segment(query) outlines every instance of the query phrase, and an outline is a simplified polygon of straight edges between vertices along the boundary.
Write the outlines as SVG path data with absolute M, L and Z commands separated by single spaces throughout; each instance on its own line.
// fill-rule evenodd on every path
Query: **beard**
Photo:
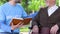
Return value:
M 21 3 L 21 0 L 15 0 L 15 3 Z
M 49 3 L 46 3 L 46 6 L 49 6 Z

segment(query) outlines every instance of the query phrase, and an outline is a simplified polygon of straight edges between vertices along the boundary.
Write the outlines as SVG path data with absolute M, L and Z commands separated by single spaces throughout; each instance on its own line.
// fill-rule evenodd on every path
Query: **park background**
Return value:
M 22 2 L 20 3 L 23 7 L 25 11 L 26 11 L 29 16 L 30 13 L 34 13 L 38 11 L 40 11 L 38 10 L 42 7 L 46 7 L 45 0 L 22 0 Z M 30 26 L 28 25 L 19 29 L 21 30 L 19 31 L 23 32 L 27 32 L 31 29 L 27 28 Z M 9 1 L 7 0 L 0 0 L 0 6 Z M 60 0 L 56 0 L 56 5 L 59 6 L 60 6 Z

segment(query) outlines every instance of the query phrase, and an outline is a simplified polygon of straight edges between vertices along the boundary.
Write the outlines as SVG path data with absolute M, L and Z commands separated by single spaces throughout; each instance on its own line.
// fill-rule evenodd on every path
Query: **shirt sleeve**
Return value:
M 20 7 L 22 8 L 22 17 L 24 17 L 22 18 L 27 17 L 27 14 L 23 8 L 24 7 Z
M 9 25 L 5 24 L 5 15 L 1 7 L 0 8 L 0 28 L 4 31 L 9 32 L 7 31 L 11 32 L 11 27 Z

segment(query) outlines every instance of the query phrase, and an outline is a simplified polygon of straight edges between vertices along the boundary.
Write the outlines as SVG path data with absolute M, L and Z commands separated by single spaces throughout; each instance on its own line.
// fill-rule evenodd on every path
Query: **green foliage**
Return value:
M 27 13 L 29 12 L 28 9 L 28 0 L 22 0 L 21 4 L 24 8 Z
M 41 6 L 45 6 L 45 4 L 44 0 L 28 0 L 26 5 L 26 0 L 22 0 L 22 4 L 21 2 L 22 5 L 28 13 L 34 10 L 34 11 L 38 11 L 40 7 Z
M 45 6 L 45 1 L 43 0 L 22 0 L 22 3 L 21 3 L 27 13 L 29 14 L 32 10 L 37 11 L 38 11 L 41 6 Z M 25 32 L 24 31 L 26 32 L 29 31 L 28 27 L 24 27 L 26 28 L 21 28 L 21 32 Z M 0 0 L 0 5 L 1 5 L 8 1 L 9 0 Z M 56 0 L 57 7 L 59 4 L 59 0 Z
M 24 9 L 29 12 L 34 11 L 32 10 L 37 11 L 38 11 L 41 6 L 45 6 L 45 1 L 43 0 L 29 0 L 27 3 L 29 4 L 27 6 L 25 2 L 26 2 L 27 1 L 21 0 L 24 1 L 24 2 L 22 2 L 22 6 L 26 8 Z
M 40 0 L 31 0 L 33 1 L 29 1 L 28 9 L 29 8 L 31 10 L 37 11 L 39 8 L 40 4 Z
M 59 6 L 59 0 L 56 0 L 56 5 Z
M 9 0 L 0 0 L 0 5 L 1 5 L 8 1 Z
M 21 3 L 27 13 L 30 13 L 32 10 L 37 11 L 38 11 L 41 6 L 45 6 L 45 1 L 43 0 L 22 0 L 22 3 Z M 0 0 L 0 5 L 1 5 L 8 1 L 9 0 Z M 59 0 L 56 0 L 56 4 L 59 5 Z

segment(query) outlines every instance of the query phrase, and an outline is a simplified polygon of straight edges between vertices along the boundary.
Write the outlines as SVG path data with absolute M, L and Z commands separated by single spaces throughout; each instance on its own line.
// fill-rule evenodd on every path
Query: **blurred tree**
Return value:
M 45 4 L 44 0 L 32 0 L 28 2 L 30 4 L 28 5 L 29 11 L 34 11 L 32 12 L 37 11 L 39 10 L 41 6 L 45 6 Z
M 28 0 L 22 0 L 21 4 L 24 8 L 27 13 L 29 13 L 28 10 Z
M 40 4 L 40 0 L 32 0 L 27 3 L 29 4 L 28 7 L 29 9 L 27 10 L 31 11 L 35 11 L 39 10 L 40 6 L 39 8 Z
M 59 0 L 56 0 L 56 5 L 59 6 Z
M 45 1 L 43 0 L 22 0 L 21 4 L 24 8 L 25 10 L 28 14 L 33 11 L 38 11 L 40 7 L 46 6 L 45 5 Z M 0 5 L 1 5 L 8 1 L 9 0 L 0 0 Z M 56 4 L 59 5 L 59 0 L 56 0 Z
M 8 1 L 9 0 L 0 0 L 0 5 L 1 5 Z

